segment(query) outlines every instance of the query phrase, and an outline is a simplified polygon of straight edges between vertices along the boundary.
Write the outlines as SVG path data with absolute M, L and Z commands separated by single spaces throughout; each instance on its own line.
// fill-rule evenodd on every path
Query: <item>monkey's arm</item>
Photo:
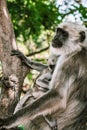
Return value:
M 58 100 L 58 95 L 56 91 L 51 91 L 47 93 L 44 95 L 44 96 L 37 100 L 33 103 L 32 104 L 25 107 L 19 110 L 12 116 L 8 118 L 4 119 L 0 119 L 0 126 L 3 127 L 1 126 L 8 128 L 12 128 L 26 122 L 28 120 L 32 120 L 37 117 L 43 115 L 41 116 L 45 115 L 44 116 L 48 114 L 50 114 L 57 109 L 56 103 L 57 104 L 61 98 L 60 95 Z
M 29 59 L 25 56 L 24 55 L 23 53 L 18 50 L 12 50 L 11 55 L 16 55 L 21 59 L 23 63 L 29 67 L 38 71 L 41 71 L 47 68 L 48 66 L 48 65 L 37 62 L 34 61 Z
M 6 128 L 11 128 L 18 125 L 24 123 L 22 122 L 26 122 L 26 120 L 32 120 L 37 117 L 39 116 L 43 116 L 44 114 L 44 116 L 55 112 L 56 111 L 60 111 L 65 109 L 66 107 L 66 101 L 67 87 L 66 85 L 67 81 L 66 83 L 67 78 L 63 72 L 64 71 L 57 73 L 57 75 L 53 74 L 53 77 L 55 77 L 51 79 L 53 79 L 51 83 L 54 88 L 50 90 L 41 97 L 34 102 L 30 105 L 28 105 L 25 107 L 17 111 L 14 115 L 9 118 L 5 119 L 1 120 L 3 119 L 0 120 L 0 125 L 3 126 L 4 126 L 5 124 Z M 58 68 L 55 70 L 58 72 L 57 70 Z M 62 75 L 62 79 L 61 77 Z

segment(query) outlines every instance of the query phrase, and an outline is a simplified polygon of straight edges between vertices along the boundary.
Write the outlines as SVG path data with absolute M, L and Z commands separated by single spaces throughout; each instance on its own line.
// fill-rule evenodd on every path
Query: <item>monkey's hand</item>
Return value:
M 16 55 L 17 57 L 22 58 L 20 59 L 25 61 L 26 57 L 25 55 L 24 57 L 24 54 L 18 50 L 12 50 L 11 55 L 12 56 Z
M 12 50 L 11 55 L 12 56 L 16 55 L 18 57 L 21 59 L 22 63 L 31 68 L 32 68 L 31 63 L 32 61 L 26 57 L 23 53 L 18 50 Z

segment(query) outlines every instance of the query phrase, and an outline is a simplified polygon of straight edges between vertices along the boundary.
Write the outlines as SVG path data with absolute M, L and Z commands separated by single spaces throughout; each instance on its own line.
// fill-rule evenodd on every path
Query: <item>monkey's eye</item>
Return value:
M 65 31 L 61 28 L 58 27 L 56 30 L 57 33 L 64 33 Z
M 79 32 L 80 36 L 80 42 L 83 42 L 84 41 L 86 36 L 85 37 L 85 33 L 86 32 L 83 31 Z
M 58 27 L 56 30 L 56 33 L 61 35 L 62 33 L 63 37 L 63 38 L 67 38 L 69 34 L 68 33 L 67 31 L 63 29 Z

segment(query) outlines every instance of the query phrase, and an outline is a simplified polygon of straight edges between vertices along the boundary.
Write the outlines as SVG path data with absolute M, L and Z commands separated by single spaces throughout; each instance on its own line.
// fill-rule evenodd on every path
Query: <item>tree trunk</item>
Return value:
M 13 28 L 9 14 L 7 8 L 6 0 L 0 0 L 0 59 L 2 64 L 3 78 L 3 82 L 1 94 L 0 99 L 0 117 L 4 117 L 12 114 L 17 103 L 20 97 L 21 89 L 21 85 L 22 87 L 23 81 L 25 76 L 28 71 L 28 69 L 24 67 L 21 63 L 20 59 L 15 56 L 11 56 L 11 53 L 12 49 L 17 49 L 17 47 L 14 33 Z

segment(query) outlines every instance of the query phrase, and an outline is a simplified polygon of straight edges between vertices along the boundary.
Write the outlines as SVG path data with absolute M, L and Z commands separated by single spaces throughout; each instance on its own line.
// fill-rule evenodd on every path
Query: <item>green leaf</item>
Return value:
M 19 130 L 24 130 L 24 126 L 22 125 L 20 125 L 18 126 Z

